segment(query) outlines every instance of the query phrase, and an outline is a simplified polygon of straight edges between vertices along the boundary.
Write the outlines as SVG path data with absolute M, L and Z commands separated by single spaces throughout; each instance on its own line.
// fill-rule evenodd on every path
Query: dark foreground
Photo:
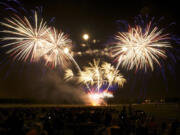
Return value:
M 96 107 L 79 105 L 25 105 L 21 104 L 17 105 L 9 105 L 0 105 L 0 135 L 82 135 L 80 134 L 89 135 L 180 135 L 180 125 L 179 121 L 180 113 L 180 109 L 179 105 L 175 104 L 145 104 L 135 105 L 135 104 L 131 106 L 127 105 L 118 105 L 100 106 Z

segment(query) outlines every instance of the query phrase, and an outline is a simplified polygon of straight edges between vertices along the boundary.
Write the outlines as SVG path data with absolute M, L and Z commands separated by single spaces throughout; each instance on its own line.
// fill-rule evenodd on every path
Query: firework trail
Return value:
M 159 66 L 161 65 L 159 59 L 161 58 L 165 59 L 167 57 L 166 54 L 166 49 L 172 47 L 168 41 L 169 39 L 169 35 L 167 34 L 163 34 L 163 30 L 159 29 L 158 28 L 157 26 L 152 28 L 151 26 L 151 22 L 149 22 L 149 23 L 144 30 L 141 26 L 136 25 L 135 27 L 130 27 L 129 25 L 128 32 L 119 32 L 116 36 L 117 41 L 116 46 L 112 47 L 112 52 L 114 55 L 112 56 L 117 58 L 118 63 L 116 67 L 117 70 L 120 65 L 124 68 L 131 70 L 135 68 L 136 70 L 141 69 L 145 69 L 146 72 L 149 67 L 153 72 L 154 68 L 154 63 L 158 64 Z

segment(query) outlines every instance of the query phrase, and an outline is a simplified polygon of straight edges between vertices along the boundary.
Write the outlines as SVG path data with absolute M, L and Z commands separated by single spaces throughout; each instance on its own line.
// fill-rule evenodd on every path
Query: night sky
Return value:
M 147 14 L 151 17 L 155 17 L 159 18 L 164 16 L 167 23 L 172 22 L 176 22 L 176 24 L 170 33 L 175 33 L 180 36 L 179 14 L 180 12 L 179 4 L 175 0 L 167 1 L 150 1 L 146 0 L 136 1 L 129 1 L 101 0 L 93 1 L 95 0 L 19 0 L 25 8 L 27 10 L 35 9 L 37 7 L 42 7 L 43 9 L 42 15 L 47 21 L 54 17 L 55 17 L 54 21 L 49 24 L 69 34 L 74 43 L 75 47 L 80 48 L 78 45 L 82 42 L 82 33 L 89 33 L 91 39 L 96 39 L 101 41 L 97 44 L 97 48 L 99 48 L 107 46 L 108 41 L 118 30 L 117 20 L 126 20 L 132 25 L 134 21 L 134 17 L 140 14 L 143 15 Z M 0 98 L 28 98 L 48 100 L 54 100 L 58 102 L 64 101 L 72 97 L 75 91 L 64 92 L 67 89 L 73 89 L 66 85 L 73 85 L 69 84 L 64 85 L 61 78 L 62 72 L 56 69 L 52 70 L 44 67 L 40 64 L 35 63 L 17 64 L 6 64 L 11 66 L 5 66 L 1 63 L 0 80 Z M 158 70 L 144 74 L 143 73 L 135 74 L 132 70 L 131 72 L 123 71 L 124 76 L 129 80 L 122 89 L 116 91 L 114 100 L 117 101 L 121 98 L 131 97 L 140 97 L 138 98 L 151 97 L 158 98 L 162 96 L 180 97 L 179 84 L 179 60 L 178 60 L 173 73 L 166 71 L 166 81 L 161 75 Z M 77 62 L 83 65 L 88 61 L 92 61 L 91 57 L 82 58 L 76 57 Z M 1 58 L 7 57 L 7 59 L 11 59 L 6 54 L 5 56 L 2 49 L 1 51 Z M 110 61 L 108 58 L 101 58 L 104 59 Z M 77 103 L 79 99 L 74 99 Z M 1 20 L 2 18 L 2 11 L 1 13 Z

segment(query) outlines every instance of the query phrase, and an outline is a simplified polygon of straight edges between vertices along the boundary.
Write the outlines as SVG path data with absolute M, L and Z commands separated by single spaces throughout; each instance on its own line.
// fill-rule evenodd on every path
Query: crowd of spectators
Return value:
M 164 122 L 159 123 L 157 119 L 151 115 L 146 112 L 140 110 L 136 110 L 132 109 L 131 105 L 128 107 L 124 107 L 120 110 L 115 109 L 107 107 L 73 107 L 69 108 L 65 107 L 55 108 L 11 108 L 0 108 L 0 135 L 82 135 L 141 135 L 180 135 L 180 125 L 178 119 L 176 119 L 170 122 L 162 121 Z

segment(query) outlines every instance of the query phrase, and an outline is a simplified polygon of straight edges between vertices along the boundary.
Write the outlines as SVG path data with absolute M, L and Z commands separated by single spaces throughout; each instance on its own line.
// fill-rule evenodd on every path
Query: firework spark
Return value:
M 67 69 L 65 72 L 64 80 L 65 79 L 67 81 L 72 80 L 74 76 L 74 74 L 72 70 L 71 69 Z
M 116 68 L 117 70 L 120 64 L 123 68 L 130 70 L 131 70 L 135 68 L 136 70 L 139 69 L 145 69 L 145 72 L 149 66 L 152 71 L 154 70 L 154 63 L 160 65 L 159 57 L 160 58 L 166 58 L 166 48 L 172 47 L 168 41 L 169 37 L 168 34 L 163 34 L 163 30 L 158 29 L 158 27 L 152 27 L 150 22 L 146 27 L 145 29 L 139 26 L 131 27 L 129 26 L 128 32 L 119 32 L 117 36 L 116 34 L 116 38 L 118 41 L 116 45 L 117 46 L 112 47 L 112 53 L 114 54 L 113 56 L 114 58 L 115 56 L 118 61 L 118 63 Z
M 8 43 L 2 47 L 6 47 L 8 46 L 12 47 L 7 53 L 12 55 L 15 59 L 22 60 L 26 61 L 29 57 L 32 60 L 30 61 L 34 61 L 38 60 L 46 48 L 47 47 L 43 44 L 46 44 L 46 40 L 44 40 L 44 38 L 47 33 L 49 29 L 46 23 L 43 19 L 40 20 L 39 21 L 37 12 L 34 12 L 33 17 L 33 18 L 29 19 L 26 17 L 22 18 L 16 15 L 14 17 L 6 18 L 7 23 L 3 22 L 0 24 L 6 27 L 6 30 L 0 31 L 7 34 L 9 36 L 2 38 L 3 41 L 7 41 Z
M 118 84 L 119 87 L 123 87 L 123 86 L 126 81 L 126 80 L 123 76 L 123 75 L 119 73 L 119 71 L 114 68 L 115 67 L 110 64 L 111 63 L 104 62 L 101 67 L 101 70 L 102 68 L 104 74 L 104 78 L 107 78 L 104 80 L 106 80 L 108 84 L 108 89 L 109 87 L 110 86 L 116 84 Z

